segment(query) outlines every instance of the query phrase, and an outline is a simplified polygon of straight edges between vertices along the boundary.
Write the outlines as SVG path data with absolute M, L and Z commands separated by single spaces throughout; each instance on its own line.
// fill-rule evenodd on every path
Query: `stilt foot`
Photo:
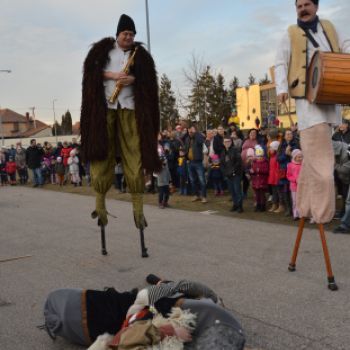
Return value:
M 328 277 L 328 289 L 332 290 L 330 291 L 334 291 L 338 290 L 338 286 L 336 284 L 333 275 L 332 277 Z
M 289 264 L 288 270 L 291 272 L 297 271 L 296 270 L 296 265 L 294 264 Z
M 101 243 L 102 249 L 101 251 L 102 255 L 106 255 L 108 254 L 106 248 L 105 230 L 105 226 L 104 226 L 100 217 L 98 219 L 98 226 L 100 226 L 101 232 Z
M 146 258 L 149 257 L 148 253 L 147 252 L 147 248 L 143 248 L 145 249 L 142 249 L 142 258 Z

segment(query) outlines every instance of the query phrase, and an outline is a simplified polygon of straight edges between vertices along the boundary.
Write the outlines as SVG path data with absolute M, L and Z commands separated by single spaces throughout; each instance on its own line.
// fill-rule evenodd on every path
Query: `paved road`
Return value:
M 42 311 L 46 296 L 53 288 L 68 287 L 102 289 L 106 286 L 113 286 L 120 291 L 145 286 L 145 276 L 151 272 L 173 280 L 184 278 L 198 280 L 212 287 L 224 300 L 227 307 L 240 321 L 247 336 L 247 347 L 267 350 L 334 349 L 350 349 L 350 324 L 349 237 L 326 233 L 335 277 L 340 290 L 336 292 L 329 292 L 326 287 L 326 272 L 320 239 L 317 230 L 306 229 L 297 263 L 297 273 L 288 273 L 287 268 L 294 246 L 296 234 L 295 229 L 284 226 L 169 209 L 161 210 L 153 206 L 146 206 L 145 211 L 149 226 L 146 232 L 146 242 L 151 256 L 147 259 L 141 258 L 137 231 L 134 226 L 130 203 L 108 200 L 108 210 L 119 218 L 111 219 L 106 231 L 108 256 L 101 256 L 99 229 L 90 216 L 94 203 L 93 197 L 51 192 L 39 189 L 6 187 L 0 189 L 0 259 L 33 254 L 30 258 L 0 263 L 0 350 L 10 350 L 83 349 L 60 338 L 54 344 L 44 332 L 35 328 L 43 322 Z

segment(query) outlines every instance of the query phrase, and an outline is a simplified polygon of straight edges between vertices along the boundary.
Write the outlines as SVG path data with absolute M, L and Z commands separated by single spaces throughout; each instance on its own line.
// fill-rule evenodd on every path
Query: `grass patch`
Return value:
M 224 196 L 214 196 L 214 191 L 209 189 L 207 192 L 207 198 L 208 202 L 204 204 L 200 201 L 191 203 L 192 195 L 183 195 L 179 196 L 178 190 L 170 196 L 169 203 L 173 209 L 197 212 L 201 212 L 210 210 L 218 213 L 210 215 L 220 216 L 265 222 L 297 227 L 299 226 L 299 221 L 293 222 L 291 217 L 285 217 L 285 213 L 275 213 L 267 211 L 263 213 L 254 213 L 254 195 L 251 186 L 248 192 L 249 197 L 243 200 L 244 213 L 229 212 L 232 206 L 232 202 L 229 203 L 230 195 L 227 189 Z M 70 183 L 65 186 L 60 187 L 58 184 L 54 185 L 46 183 L 43 188 L 38 187 L 34 190 L 43 190 L 91 196 L 96 196 L 93 187 L 89 187 L 85 178 L 83 180 L 83 186 L 79 186 L 75 187 Z M 105 197 L 108 199 L 130 202 L 132 201 L 130 193 L 121 194 L 120 195 L 113 185 Z M 158 206 L 158 192 L 154 194 L 148 193 L 144 193 L 144 203 L 150 205 Z M 329 231 L 340 226 L 340 220 L 333 220 L 325 225 L 325 229 Z M 24 185 L 17 185 L 19 186 L 32 187 L 33 185 L 31 170 L 29 176 L 31 182 Z M 342 201 L 337 199 L 337 210 L 340 210 L 342 206 Z M 305 228 L 317 228 L 317 225 L 310 225 L 307 220 Z M 267 206 L 268 211 L 271 207 L 270 203 Z

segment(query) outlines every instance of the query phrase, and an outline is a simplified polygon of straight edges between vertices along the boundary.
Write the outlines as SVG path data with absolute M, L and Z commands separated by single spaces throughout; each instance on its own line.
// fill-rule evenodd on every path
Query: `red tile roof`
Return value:
M 78 134 L 79 134 L 80 130 L 80 122 L 76 122 L 72 127 L 72 133 L 73 135 Z
M 19 134 L 15 135 L 12 136 L 15 137 L 28 137 L 48 128 L 52 128 L 50 126 L 38 120 L 37 119 L 35 123 L 34 125 L 34 121 L 30 117 L 29 124 L 29 128 L 25 131 Z M 15 112 L 9 109 L 2 109 L 1 111 L 2 123 L 12 123 L 16 122 L 25 123 L 27 122 L 26 117 Z M 36 130 L 35 128 L 35 124 L 36 124 Z

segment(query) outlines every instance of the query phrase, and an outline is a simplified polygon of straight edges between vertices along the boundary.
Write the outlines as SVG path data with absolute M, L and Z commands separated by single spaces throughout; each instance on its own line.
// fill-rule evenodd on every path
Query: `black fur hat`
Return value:
M 133 31 L 135 34 L 136 36 L 136 30 L 134 22 L 131 17 L 128 16 L 124 14 L 122 14 L 119 20 L 116 36 L 118 37 L 119 34 L 124 31 Z

